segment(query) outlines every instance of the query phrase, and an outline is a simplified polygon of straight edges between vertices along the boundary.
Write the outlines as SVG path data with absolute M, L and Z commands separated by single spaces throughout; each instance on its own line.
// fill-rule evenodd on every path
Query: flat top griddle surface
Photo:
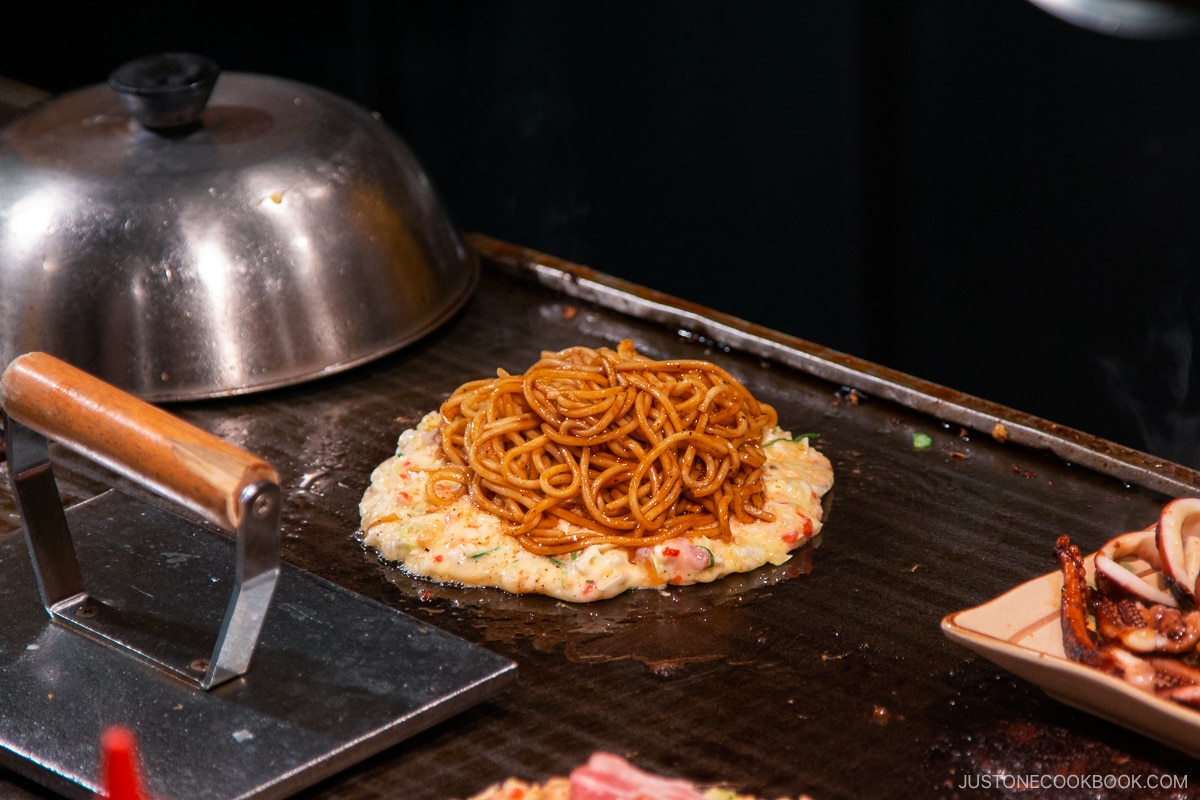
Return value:
M 961 424 L 975 414 L 954 396 L 913 381 L 897 401 L 876 395 L 880 372 L 848 360 L 834 371 L 805 370 L 806 358 L 792 359 L 793 341 L 746 325 L 765 352 L 715 339 L 706 310 L 662 303 L 627 285 L 595 294 L 574 277 L 516 260 L 506 267 L 486 258 L 481 286 L 467 308 L 439 332 L 404 351 L 344 375 L 282 391 L 172 409 L 192 422 L 273 463 L 284 489 L 283 556 L 290 563 L 486 647 L 519 663 L 518 682 L 496 697 L 300 794 L 301 798 L 462 798 L 510 775 L 539 780 L 567 772 L 598 748 L 626 755 L 645 768 L 709 783 L 722 782 L 763 797 L 808 794 L 814 798 L 1004 796 L 1003 791 L 960 787 L 985 774 L 1189 775 L 1193 761 L 1165 746 L 1065 706 L 943 637 L 938 623 L 945 614 L 977 604 L 1054 568 L 1053 539 L 1065 531 L 1087 552 L 1114 534 L 1150 524 L 1167 495 L 1154 464 L 1087 437 L 1070 437 L 1072 460 Z M 777 408 L 785 429 L 819 434 L 816 444 L 834 464 L 836 482 L 820 544 L 782 565 L 709 585 L 624 595 L 610 602 L 576 606 L 489 590 L 457 589 L 411 579 L 364 552 L 356 541 L 357 505 L 374 467 L 394 452 L 396 437 L 466 380 L 525 369 L 545 349 L 614 344 L 626 337 L 651 357 L 705 357 L 726 367 Z M 59 472 L 66 501 L 84 499 L 112 480 L 64 452 Z M 43 790 L 1 773 L 0 794 L 37 797 Z M 1163 464 L 1166 486 L 1199 484 L 1191 471 Z M 0 496 L 0 527 L 19 528 L 7 489 Z M 1091 797 L 1094 791 L 1062 789 L 1054 797 Z M 914 432 L 931 437 L 928 449 L 913 448 Z M 1030 421 L 1009 411 L 1014 432 Z

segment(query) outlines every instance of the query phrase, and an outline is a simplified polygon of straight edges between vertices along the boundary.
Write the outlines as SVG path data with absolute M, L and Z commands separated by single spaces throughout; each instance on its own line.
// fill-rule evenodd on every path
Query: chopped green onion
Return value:
M 924 433 L 914 433 L 912 436 L 912 444 L 914 449 L 921 450 L 929 449 L 932 445 L 932 440 L 930 436 Z
M 807 439 L 812 439 L 819 438 L 820 435 L 816 433 L 806 433 L 792 438 L 780 438 L 771 440 L 764 444 L 764 447 L 768 447 L 775 443 L 783 441 L 784 442 L 795 443 Z
M 492 553 L 499 549 L 499 546 L 483 551 L 469 555 L 468 557 L 471 559 L 477 559 Z
M 713 552 L 710 548 L 701 545 L 700 547 L 708 553 L 709 557 L 709 561 L 705 568 L 705 569 L 712 568 L 715 564 L 715 556 Z

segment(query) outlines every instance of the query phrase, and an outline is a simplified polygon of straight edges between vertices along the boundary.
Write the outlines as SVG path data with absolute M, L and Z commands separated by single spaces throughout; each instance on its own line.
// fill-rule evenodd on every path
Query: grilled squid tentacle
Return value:
M 1200 610 L 1181 610 L 1170 597 L 1166 603 L 1150 602 L 1146 595 L 1157 596 L 1150 582 L 1106 581 L 1107 587 L 1097 591 L 1088 584 L 1085 562 L 1078 548 L 1065 535 L 1057 538 L 1055 552 L 1063 577 L 1060 616 L 1065 654 L 1072 660 L 1117 676 L 1139 689 L 1179 703 L 1200 707 L 1200 669 L 1179 657 L 1194 657 L 1200 640 Z M 1115 569 L 1125 570 L 1114 559 L 1135 555 L 1157 567 L 1174 558 L 1180 566 L 1189 562 L 1181 533 L 1173 554 L 1162 552 L 1163 529 L 1173 542 L 1174 530 L 1183 527 L 1175 517 L 1155 529 L 1117 537 L 1102 548 L 1096 561 L 1098 577 L 1105 578 L 1099 557 L 1106 557 Z M 1158 558 L 1147 550 L 1147 535 L 1152 533 L 1158 546 Z M 1183 597 L 1176 586 L 1183 582 L 1167 577 L 1167 582 L 1175 595 Z M 1195 510 L 1196 536 L 1200 538 L 1200 500 Z
M 1193 684 L 1162 691 L 1159 696 L 1166 699 L 1183 704 L 1195 707 L 1200 707 L 1200 685 Z
M 1200 670 L 1177 659 L 1156 657 L 1146 659 L 1155 671 L 1155 692 L 1162 698 L 1193 706 L 1200 706 Z
M 1113 598 L 1098 592 L 1092 592 L 1089 607 L 1096 620 L 1096 630 L 1101 641 L 1118 642 L 1129 650 L 1139 653 L 1158 653 L 1181 654 L 1193 651 L 1200 640 L 1200 610 L 1184 613 L 1176 608 L 1158 604 L 1149 606 L 1130 598 Z
M 1089 597 L 1091 590 L 1087 583 L 1085 563 L 1078 547 L 1070 542 L 1068 535 L 1058 537 L 1055 548 L 1055 554 L 1059 561 L 1063 577 L 1063 584 L 1061 596 L 1061 621 L 1065 654 L 1072 660 L 1100 667 L 1102 662 L 1098 640 L 1088 625 Z

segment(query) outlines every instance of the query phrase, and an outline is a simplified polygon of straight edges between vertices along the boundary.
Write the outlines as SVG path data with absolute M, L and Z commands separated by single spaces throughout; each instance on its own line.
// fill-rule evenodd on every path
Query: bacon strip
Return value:
M 570 776 L 570 800 L 693 800 L 705 800 L 699 790 L 692 784 L 684 780 L 664 778 L 647 773 L 637 768 L 619 756 L 603 752 L 593 754 L 586 764 L 573 770 Z

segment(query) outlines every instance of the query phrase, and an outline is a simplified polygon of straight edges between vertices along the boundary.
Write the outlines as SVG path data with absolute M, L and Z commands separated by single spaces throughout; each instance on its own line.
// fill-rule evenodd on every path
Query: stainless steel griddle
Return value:
M 186 420 L 268 460 L 280 471 L 282 561 L 518 663 L 516 683 L 478 704 L 296 794 L 306 800 L 402 797 L 411 800 L 461 799 L 510 774 L 537 780 L 569 770 L 599 748 L 621 753 L 645 768 L 707 782 L 723 781 L 763 797 L 1004 797 L 1003 790 L 959 789 L 969 775 L 1038 773 L 1188 776 L 1194 761 L 1164 745 L 1066 706 L 943 637 L 938 625 L 944 614 L 980 603 L 1054 568 L 1053 538 L 1065 530 L 1088 552 L 1115 533 L 1148 525 L 1166 497 L 1200 490 L 1198 473 L 1084 434 L 522 248 L 476 236 L 484 264 L 480 286 L 468 306 L 435 335 L 397 354 L 339 376 L 255 397 L 171 407 Z M 357 506 L 373 468 L 393 452 L 396 437 L 466 380 L 529 366 L 543 349 L 614 344 L 627 336 L 651 357 L 709 357 L 747 382 L 794 431 L 818 432 L 817 446 L 834 462 L 836 482 L 821 543 L 786 564 L 716 584 L 629 594 L 590 607 L 437 585 L 408 578 L 360 549 Z M 61 452 L 59 486 L 72 507 L 113 485 L 112 477 L 87 459 Z M 0 774 L 0 793 L 25 798 L 51 795 L 15 774 Z M 0 527 L 20 529 L 11 497 L 0 491 Z M 928 449 L 913 448 L 914 432 L 930 436 Z M 991 435 L 998 421 L 1006 427 L 1006 442 Z M 1065 788 L 1055 798 L 1090 797 Z

